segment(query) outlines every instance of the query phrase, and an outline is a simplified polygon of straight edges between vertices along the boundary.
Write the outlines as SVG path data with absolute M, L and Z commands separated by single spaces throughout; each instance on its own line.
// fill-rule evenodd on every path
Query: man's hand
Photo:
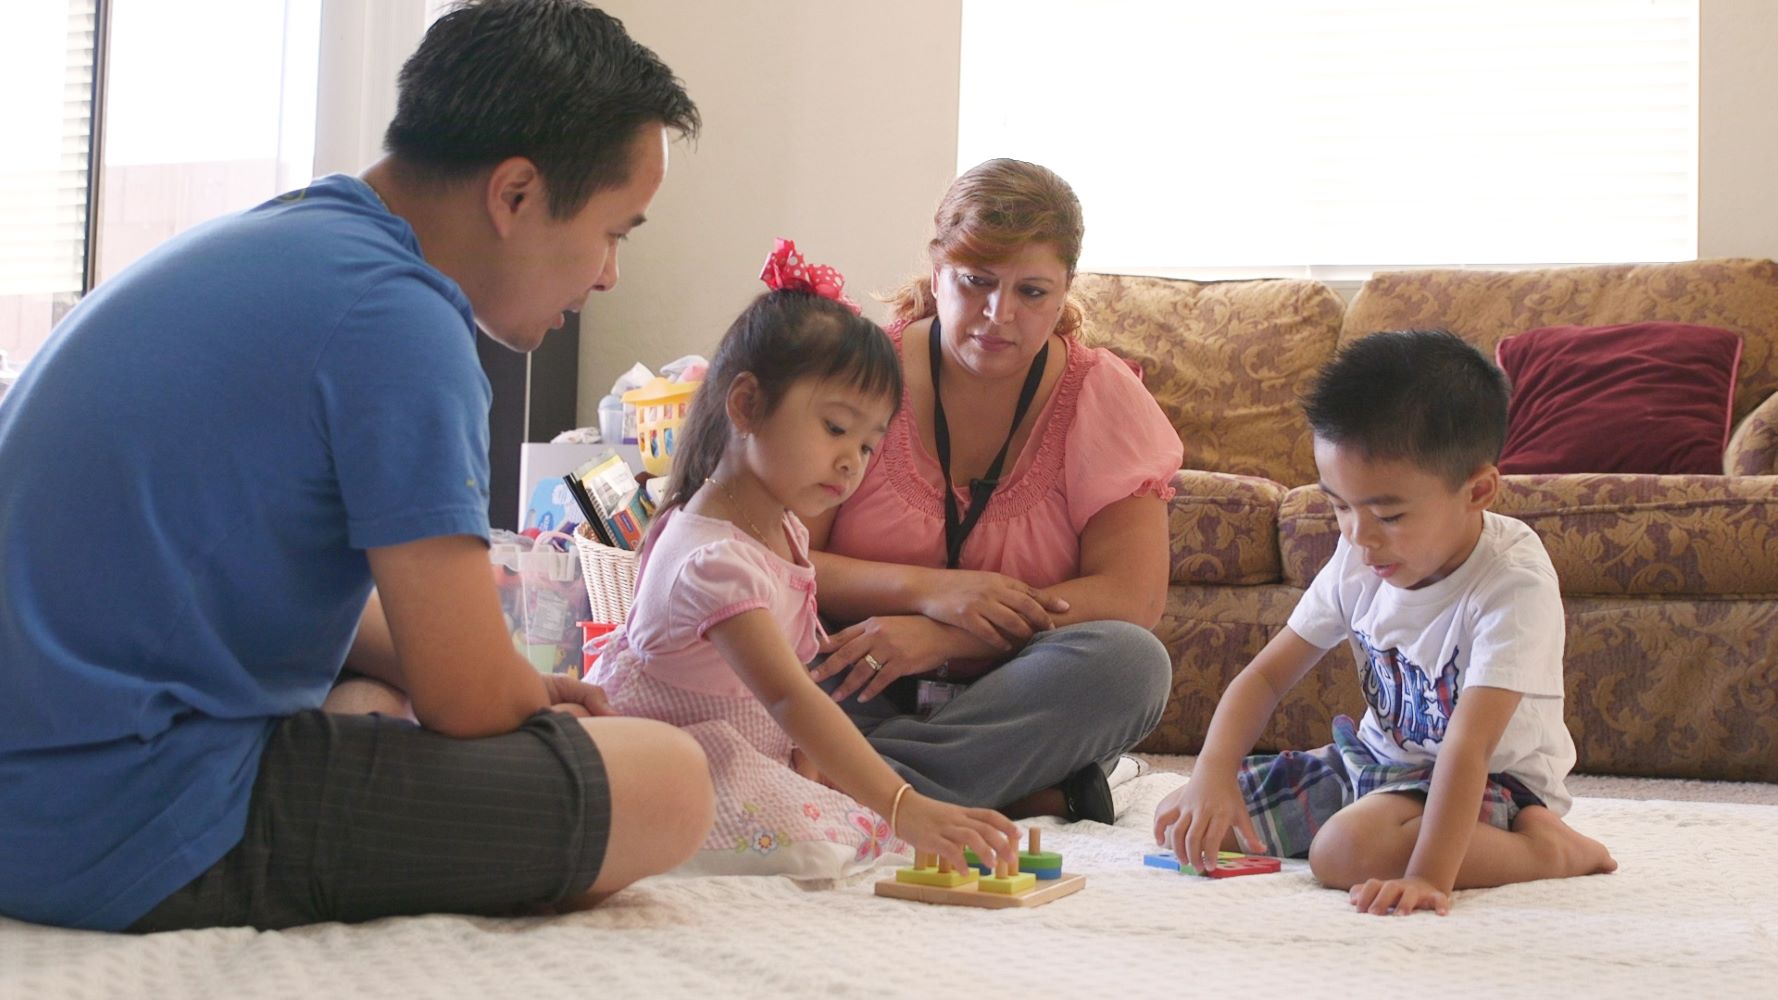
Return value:
M 566 675 L 550 674 L 542 677 L 549 701 L 553 710 L 581 717 L 613 716 L 618 714 L 611 708 L 605 693 L 601 687 L 580 681 Z

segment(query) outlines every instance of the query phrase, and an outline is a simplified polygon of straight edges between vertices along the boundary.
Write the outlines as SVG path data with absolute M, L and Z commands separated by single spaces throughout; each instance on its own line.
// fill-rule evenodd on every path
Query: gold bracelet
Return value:
M 892 807 L 890 819 L 892 835 L 900 836 L 897 826 L 899 809 L 903 796 L 912 788 L 911 783 L 904 782 L 895 795 Z

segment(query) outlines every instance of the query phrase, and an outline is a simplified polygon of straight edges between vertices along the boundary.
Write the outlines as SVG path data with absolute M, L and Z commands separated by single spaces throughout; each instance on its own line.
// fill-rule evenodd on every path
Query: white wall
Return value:
M 1767 0 L 1702 0 L 1700 15 L 1700 92 L 1699 257 L 1740 256 L 1778 258 L 1778 110 L 1778 59 L 1778 4 Z
M 381 140 L 396 109 L 396 79 L 401 66 L 417 47 L 428 21 L 425 0 L 323 0 L 315 125 L 314 175 L 338 172 L 357 174 L 382 157 Z
M 582 424 L 595 423 L 595 406 L 618 373 L 638 359 L 652 368 L 687 353 L 709 354 L 735 315 L 763 288 L 756 276 L 775 236 L 791 237 L 813 262 L 831 264 L 846 275 L 848 290 L 874 319 L 885 315 L 868 293 L 888 290 L 921 265 L 935 205 L 955 172 L 961 0 L 670 0 L 605 0 L 602 5 L 681 76 L 704 118 L 704 130 L 694 147 L 675 143 L 667 179 L 648 216 L 621 251 L 619 284 L 613 291 L 592 296 L 583 315 L 579 408 Z
M 870 316 L 884 316 L 862 293 L 887 290 L 920 264 L 936 202 L 955 170 L 960 0 L 671 0 L 608 0 L 604 5 L 681 76 L 705 116 L 704 136 L 693 150 L 676 145 L 670 173 L 647 224 L 624 248 L 620 287 L 591 301 L 583 318 L 580 405 L 582 423 L 593 423 L 595 406 L 617 373 L 637 359 L 654 367 L 681 354 L 711 349 L 733 316 L 758 289 L 757 266 L 776 235 L 795 237 L 813 260 L 838 266 Z M 1699 256 L 1778 257 L 1778 62 L 1778 4 L 1770 0 L 1701 0 Z

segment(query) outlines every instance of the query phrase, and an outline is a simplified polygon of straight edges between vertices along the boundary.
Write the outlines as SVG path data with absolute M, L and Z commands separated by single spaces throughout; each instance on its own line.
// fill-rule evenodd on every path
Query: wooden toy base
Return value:
M 942 905 L 957 905 L 990 908 L 1031 907 L 1041 905 L 1071 894 L 1084 887 L 1087 876 L 1063 873 L 1059 879 L 1038 881 L 1034 889 L 1019 894 L 1009 895 L 980 891 L 974 883 L 953 889 L 925 886 L 898 881 L 893 877 L 875 883 L 876 895 Z

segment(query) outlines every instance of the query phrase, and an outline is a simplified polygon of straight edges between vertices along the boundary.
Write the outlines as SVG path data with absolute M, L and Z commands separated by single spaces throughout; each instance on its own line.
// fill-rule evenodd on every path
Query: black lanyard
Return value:
M 950 470 L 950 440 L 940 392 L 941 338 L 940 322 L 936 314 L 932 319 L 929 344 L 935 441 L 944 482 L 945 520 L 947 568 L 957 568 L 962 546 L 984 511 L 999 482 L 1003 466 L 1012 440 L 1028 411 L 1043 377 L 1049 346 L 1047 341 L 1034 358 L 1026 376 L 1006 439 L 983 477 L 969 482 L 970 506 L 960 518 Z

